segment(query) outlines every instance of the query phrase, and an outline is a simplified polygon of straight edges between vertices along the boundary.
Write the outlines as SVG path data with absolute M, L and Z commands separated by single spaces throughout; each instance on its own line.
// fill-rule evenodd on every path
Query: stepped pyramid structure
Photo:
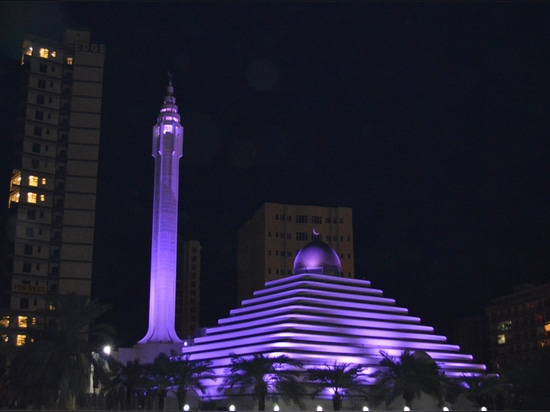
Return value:
M 341 270 L 338 254 L 326 244 L 317 239 L 308 244 L 297 254 L 294 265 L 294 275 L 265 283 L 265 288 L 255 292 L 252 298 L 243 301 L 240 308 L 232 310 L 229 317 L 218 320 L 218 326 L 207 329 L 205 335 L 187 343 L 181 351 L 195 360 L 211 360 L 218 379 L 208 388 L 207 395 L 214 399 L 222 397 L 217 388 L 223 381 L 226 369 L 230 366 L 232 354 L 248 357 L 256 353 L 272 356 L 285 355 L 303 362 L 306 369 L 336 362 L 362 365 L 366 374 L 374 373 L 382 358 L 381 351 L 393 356 L 399 356 L 404 351 L 425 353 L 437 363 L 441 371 L 451 378 L 484 374 L 486 369 L 485 365 L 475 363 L 472 356 L 461 352 L 459 346 L 448 343 L 445 336 L 435 334 L 433 328 L 421 324 L 420 318 L 409 315 L 407 309 L 397 306 L 395 300 L 384 296 L 381 290 L 372 288 L 369 281 L 337 276 Z

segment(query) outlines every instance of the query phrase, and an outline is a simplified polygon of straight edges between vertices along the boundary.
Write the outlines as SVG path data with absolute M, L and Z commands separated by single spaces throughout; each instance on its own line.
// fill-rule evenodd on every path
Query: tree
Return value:
M 121 409 L 134 410 L 138 409 L 139 404 L 144 401 L 144 397 L 149 385 L 148 373 L 145 366 L 141 364 L 137 357 L 134 361 L 127 361 L 126 365 L 116 361 L 112 365 L 112 373 L 110 382 L 104 387 L 102 391 L 106 396 L 109 406 L 113 406 L 114 403 L 119 403 Z
M 55 303 L 55 310 L 46 312 L 44 316 L 45 321 L 42 328 L 29 328 L 30 342 L 19 348 L 8 372 L 11 387 L 20 403 L 29 398 L 35 407 L 44 406 L 48 408 L 67 409 L 74 409 L 76 397 L 86 391 L 92 370 L 104 367 L 93 355 L 93 348 L 90 339 L 106 335 L 113 331 L 106 325 L 93 323 L 110 308 L 96 300 L 90 300 L 85 296 L 75 294 L 61 295 Z
M 469 400 L 478 408 L 485 406 L 492 410 L 498 409 L 502 409 L 505 403 L 509 389 L 509 385 L 505 384 L 503 379 L 494 375 L 487 375 L 489 376 L 465 377 L 461 380 L 465 386 L 465 394 L 467 399 Z
M 186 402 L 188 390 L 194 389 L 203 393 L 206 390 L 201 380 L 208 379 L 215 380 L 215 376 L 212 372 L 210 361 L 199 361 L 191 360 L 189 355 L 179 356 L 173 350 L 171 353 L 171 365 L 172 389 L 176 395 L 178 402 L 178 409 L 181 411 Z
M 164 410 L 164 401 L 168 391 L 172 387 L 171 364 L 171 360 L 169 356 L 164 353 L 159 353 L 148 367 L 150 382 L 149 389 L 151 393 L 156 393 L 158 396 L 158 407 L 160 411 Z
M 227 371 L 227 375 L 222 386 L 219 387 L 219 391 L 236 386 L 238 386 L 241 394 L 248 389 L 252 388 L 254 399 L 258 401 L 258 410 L 265 411 L 266 398 L 268 394 L 275 391 L 281 395 L 286 402 L 292 401 L 301 406 L 300 396 L 304 393 L 302 387 L 299 383 L 297 378 L 299 373 L 295 368 L 302 366 L 301 362 L 292 359 L 285 355 L 274 357 L 265 356 L 262 354 L 255 354 L 250 358 L 243 358 L 232 354 L 231 366 Z
M 388 405 L 399 396 L 403 397 L 406 406 L 411 407 L 414 398 L 420 398 L 422 392 L 437 399 L 440 404 L 442 401 L 443 383 L 443 378 L 436 363 L 424 352 L 416 352 L 412 355 L 409 351 L 405 351 L 396 359 L 381 351 L 382 359 L 379 364 L 382 367 L 372 375 L 376 380 L 369 394 L 372 402 L 377 405 L 384 401 Z
M 328 388 L 332 393 L 333 410 L 338 411 L 341 409 L 342 399 L 353 391 L 358 391 L 365 383 L 360 375 L 362 367 L 345 363 L 337 363 L 336 360 L 332 366 L 325 365 L 324 367 L 309 369 L 309 380 L 320 384 L 321 385 L 312 395 L 312 399 L 316 396 L 323 390 Z

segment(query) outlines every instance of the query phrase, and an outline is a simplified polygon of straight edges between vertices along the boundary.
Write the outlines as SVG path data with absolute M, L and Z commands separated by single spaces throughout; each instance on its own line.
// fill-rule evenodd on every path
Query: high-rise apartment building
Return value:
M 20 345 L 25 342 L 27 326 L 41 323 L 39 314 L 54 308 L 55 298 L 58 294 L 73 293 L 89 296 L 91 292 L 97 178 L 105 46 L 91 42 L 89 30 L 66 30 L 63 43 L 28 35 L 23 41 L 20 74 L 20 96 L 15 140 L 4 248 L 0 305 L 2 310 L 0 334 L 4 342 Z
M 299 205 L 290 205 L 274 203 L 265 203 L 261 207 L 248 222 L 241 227 L 238 234 L 238 301 L 251 297 L 254 291 L 263 288 L 265 282 L 292 275 L 294 260 L 298 251 L 317 236 L 321 240 L 331 246 L 339 254 L 342 270 L 341 277 L 354 278 L 354 265 L 352 209 L 348 207 L 330 207 Z
M 184 339 L 193 335 L 195 331 L 199 328 L 200 304 L 200 284 L 201 262 L 201 246 L 199 241 L 195 240 L 178 243 L 178 261 L 176 291 L 176 331 L 178 335 Z
M 515 288 L 513 293 L 493 300 L 491 306 L 486 309 L 486 314 L 489 320 L 490 330 L 490 345 L 491 363 L 494 371 L 510 366 L 524 363 L 530 360 L 533 355 L 542 348 L 550 348 L 550 283 L 537 286 L 530 284 L 521 285 Z

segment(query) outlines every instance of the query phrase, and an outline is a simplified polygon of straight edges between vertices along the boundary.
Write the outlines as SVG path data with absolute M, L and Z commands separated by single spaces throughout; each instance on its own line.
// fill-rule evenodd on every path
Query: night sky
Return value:
M 198 239 L 202 245 L 202 324 L 210 327 L 236 305 L 237 230 L 265 202 L 353 207 L 356 277 L 367 279 L 440 333 L 450 335 L 455 318 L 482 314 L 491 299 L 510 292 L 515 284 L 550 282 L 550 3 L 468 2 L 228 2 L 4 2 L 0 4 L 0 49 L 3 67 L 18 59 L 23 32 L 60 40 L 65 28 L 91 28 L 94 42 L 106 44 L 106 49 L 93 294 L 115 305 L 109 319 L 119 329 L 118 344 L 128 345 L 145 336 L 147 320 L 153 172 L 151 133 L 171 71 L 185 135 L 180 184 L 180 232 L 184 239 Z M 3 99 L 3 110 L 12 99 Z

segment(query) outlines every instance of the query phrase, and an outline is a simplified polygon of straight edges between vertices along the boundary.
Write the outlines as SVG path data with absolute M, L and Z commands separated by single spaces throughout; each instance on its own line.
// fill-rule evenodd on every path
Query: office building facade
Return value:
M 240 228 L 238 235 L 238 302 L 251 297 L 254 291 L 262 288 L 266 282 L 279 279 L 293 274 L 294 259 L 301 248 L 316 237 L 326 243 L 339 252 L 342 270 L 339 276 L 350 278 L 354 278 L 354 259 L 352 209 L 348 207 L 330 207 L 303 205 L 291 205 L 275 203 L 264 203 L 251 219 Z
M 489 320 L 490 330 L 490 349 L 492 370 L 497 371 L 532 360 L 532 356 L 541 349 L 550 347 L 550 283 L 541 285 L 524 284 L 515 288 L 513 293 L 493 300 L 491 306 L 486 309 L 486 314 Z
M 85 30 L 66 30 L 63 43 L 27 35 L 23 41 L 20 74 L 19 112 L 14 140 L 15 151 L 13 158 L 3 256 L 1 308 L 2 312 L 0 334 L 4 342 L 22 345 L 27 338 L 27 327 L 41 322 L 39 314 L 55 309 L 56 295 L 70 293 L 90 296 L 91 290 L 97 181 L 105 46 L 91 42 L 90 32 Z

